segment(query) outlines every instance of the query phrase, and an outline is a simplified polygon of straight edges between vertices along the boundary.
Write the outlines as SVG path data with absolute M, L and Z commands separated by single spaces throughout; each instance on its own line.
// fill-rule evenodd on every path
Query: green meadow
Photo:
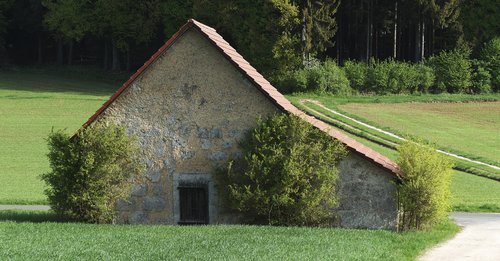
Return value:
M 47 203 L 43 193 L 44 185 L 39 176 L 50 169 L 46 155 L 48 151 L 45 139 L 52 129 L 66 128 L 68 132 L 74 132 L 90 117 L 120 84 L 103 79 L 93 80 L 89 74 L 74 72 L 64 74 L 56 70 L 52 71 L 45 71 L 31 70 L 27 71 L 0 71 L 0 204 L 34 204 Z
M 87 260 L 231 260 L 413 260 L 426 249 L 446 239 L 450 238 L 459 230 L 458 226 L 450 222 L 443 223 L 428 231 L 415 231 L 400 233 L 383 230 L 367 230 L 323 228 L 222 225 L 200 226 L 111 225 L 100 225 L 69 223 L 57 223 L 57 217 L 47 212 L 0 211 L 0 256 L 5 260 L 71 260 L 83 258 Z

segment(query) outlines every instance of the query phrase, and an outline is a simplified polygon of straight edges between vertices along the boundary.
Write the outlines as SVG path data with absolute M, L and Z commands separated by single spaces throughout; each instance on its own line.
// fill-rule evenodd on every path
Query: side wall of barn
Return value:
M 337 191 L 340 203 L 337 212 L 342 227 L 357 228 L 396 229 L 397 223 L 396 181 L 394 175 L 388 171 L 367 160 L 356 153 L 351 151 L 346 158 L 339 163 L 339 178 L 337 182 Z

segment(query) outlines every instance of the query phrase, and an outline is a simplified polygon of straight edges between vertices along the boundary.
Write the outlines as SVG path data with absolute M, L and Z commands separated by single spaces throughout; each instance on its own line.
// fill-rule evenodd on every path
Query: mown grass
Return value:
M 357 230 L 322 228 L 276 227 L 252 226 L 157 226 L 135 225 L 96 225 L 72 223 L 59 223 L 49 222 L 41 223 L 25 221 L 19 222 L 10 214 L 12 222 L 1 218 L 6 214 L 0 213 L 0 232 L 0 257 L 9 260 L 71 260 L 75 259 L 98 260 L 186 260 L 194 259 L 213 260 L 384 260 L 413 260 L 426 249 L 444 240 L 452 237 L 460 228 L 450 222 L 443 223 L 428 231 L 411 232 L 401 233 L 377 230 Z
M 371 142 L 381 145 L 390 149 L 396 149 L 397 145 L 401 143 L 399 139 L 369 128 L 347 118 L 337 115 L 314 103 L 309 101 L 302 102 L 294 101 L 296 106 L 314 116 L 336 127 L 354 135 L 361 137 Z M 480 176 L 487 177 L 495 180 L 500 181 L 500 171 L 490 167 L 451 157 L 449 158 L 453 160 L 455 169 Z M 466 153 L 459 152 L 435 145 L 438 148 L 454 153 L 474 159 L 482 160 L 484 162 L 495 165 L 499 165 L 496 162 L 479 157 L 471 157 Z M 398 134 L 401 136 L 408 138 L 409 135 Z M 395 133 L 399 132 L 396 130 L 389 130 Z M 352 115 L 350 116 L 355 118 L 357 117 Z M 361 120 L 366 122 L 366 120 L 361 119 Z M 376 126 L 376 124 L 370 123 L 371 124 Z
M 47 203 L 43 192 L 44 186 L 38 175 L 50 170 L 46 155 L 48 151 L 45 139 L 52 129 L 66 128 L 70 132 L 76 131 L 110 95 L 120 85 L 110 80 L 92 80 L 92 74 L 86 73 L 60 71 L 55 69 L 47 70 L 37 70 L 32 69 L 19 71 L 0 71 L 0 204 L 34 204 Z
M 447 147 L 486 159 L 500 165 L 500 137 L 499 133 L 500 127 L 500 102 L 476 102 L 472 103 L 418 103 L 380 104 L 346 104 L 338 107 L 345 111 L 376 123 L 381 126 L 395 130 L 401 133 L 407 133 L 424 138 L 445 148 Z
M 304 94 L 287 96 L 296 105 L 300 99 L 308 98 L 318 100 L 324 105 L 375 126 L 395 133 L 401 136 L 416 136 L 437 144 L 440 148 L 450 152 L 496 165 L 500 165 L 500 136 L 497 131 L 500 127 L 500 94 L 475 95 L 453 94 L 404 96 L 406 95 L 380 96 L 366 96 L 338 97 L 326 95 Z
M 455 171 L 452 176 L 451 188 L 452 196 L 452 206 L 454 211 L 471 212 L 493 212 L 500 213 L 500 182 L 472 175 L 459 171 Z

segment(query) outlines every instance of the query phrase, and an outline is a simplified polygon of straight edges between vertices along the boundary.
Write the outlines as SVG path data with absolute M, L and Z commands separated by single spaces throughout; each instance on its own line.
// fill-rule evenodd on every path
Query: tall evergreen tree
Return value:
M 163 30 L 166 37 L 168 38 L 176 32 L 193 14 L 193 3 L 197 0 L 174 1 L 168 0 L 160 0 L 161 12 L 161 21 L 163 25 Z
M 44 0 L 43 5 L 49 10 L 43 19 L 48 28 L 54 33 L 58 43 L 58 63 L 62 65 L 62 45 L 65 41 L 68 45 L 68 64 L 72 64 L 73 56 L 73 48 L 74 42 L 80 42 L 86 34 L 87 34 L 91 31 L 92 25 L 90 21 L 92 21 L 92 12 L 93 6 L 91 1 L 69 0 Z
M 336 15 L 340 2 L 339 0 L 295 0 L 294 3 L 300 8 L 301 22 L 301 38 L 303 62 L 304 62 L 310 59 L 312 55 L 318 55 L 325 51 L 328 47 L 332 47 L 334 44 L 334 37 L 337 30 Z
M 463 2 L 463 7 L 460 13 L 460 19 L 464 29 L 465 39 L 475 48 L 477 53 L 479 48 L 483 46 L 484 43 L 500 35 L 500 3 L 496 0 L 471 0 Z
M 126 53 L 126 60 L 127 70 L 130 69 L 130 49 L 132 44 L 146 44 L 153 38 L 154 34 L 158 28 L 159 17 L 160 13 L 159 0 L 146 0 L 142 1 L 126 0 L 96 0 L 94 17 L 95 29 L 95 33 L 103 38 L 111 41 L 112 45 L 112 71 L 120 70 L 120 64 L 119 55 L 120 51 Z
M 7 62 L 7 54 L 5 48 L 5 42 L 4 35 L 7 29 L 7 20 L 5 15 L 7 10 L 11 3 L 11 0 L 0 0 L 0 66 L 5 63 Z

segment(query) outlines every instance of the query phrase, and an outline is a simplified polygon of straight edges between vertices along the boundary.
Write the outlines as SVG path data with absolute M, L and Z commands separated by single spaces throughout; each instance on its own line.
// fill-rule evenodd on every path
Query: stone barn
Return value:
M 397 204 L 395 198 L 395 183 L 398 179 L 398 169 L 395 163 L 334 129 L 297 109 L 220 36 L 215 29 L 191 19 L 104 103 L 86 123 L 84 127 L 99 119 L 125 126 L 128 133 L 138 136 L 146 169 L 143 182 L 134 185 L 129 199 L 117 202 L 118 223 L 181 224 L 211 224 L 235 222 L 236 218 L 222 214 L 212 176 L 216 167 L 241 154 L 238 147 L 238 142 L 246 131 L 255 127 L 257 117 L 283 112 L 295 114 L 344 143 L 349 151 L 348 156 L 339 165 L 338 193 L 340 202 L 338 212 L 341 226 L 394 229 L 397 224 Z

